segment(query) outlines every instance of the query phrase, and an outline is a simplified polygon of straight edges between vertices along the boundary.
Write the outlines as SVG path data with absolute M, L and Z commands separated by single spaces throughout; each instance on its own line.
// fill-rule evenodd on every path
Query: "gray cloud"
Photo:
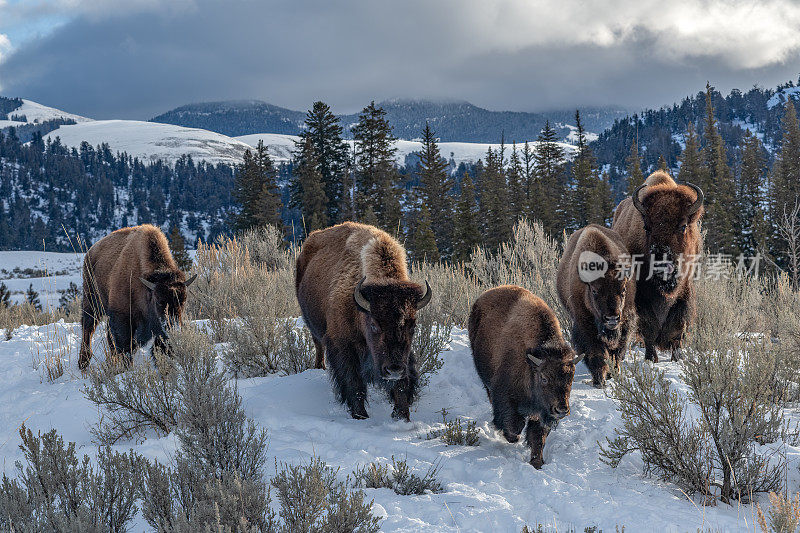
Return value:
M 372 99 L 396 97 L 462 98 L 492 109 L 532 110 L 585 105 L 616 104 L 631 108 L 668 104 L 703 87 L 707 79 L 721 89 L 748 88 L 755 83 L 770 86 L 794 77 L 800 41 L 800 6 L 784 0 L 744 1 L 563 0 L 559 2 L 511 0 L 428 1 L 338 0 L 325 1 L 185 0 L 163 4 L 154 0 L 136 0 L 120 13 L 111 1 L 43 0 L 14 15 L 14 20 L 32 19 L 36 12 L 69 14 L 73 18 L 44 37 L 24 43 L 9 53 L 2 45 L 3 27 L 0 23 L 0 86 L 4 94 L 20 95 L 76 113 L 99 118 L 147 118 L 180 104 L 211 99 L 256 98 L 295 109 L 306 109 L 314 99 L 324 99 L 342 113 L 356 110 Z

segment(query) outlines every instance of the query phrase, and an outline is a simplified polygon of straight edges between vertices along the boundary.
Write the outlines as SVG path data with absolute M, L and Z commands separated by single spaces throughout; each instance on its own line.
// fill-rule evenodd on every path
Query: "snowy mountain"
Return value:
M 8 127 L 18 127 L 27 124 L 37 124 L 52 120 L 61 119 L 80 123 L 93 120 L 92 119 L 69 113 L 25 99 L 21 99 L 21 105 L 10 110 L 7 114 L 7 119 L 0 115 L 0 129 Z
M 440 101 L 396 99 L 379 102 L 393 128 L 394 135 L 403 140 L 413 140 L 419 137 L 427 121 L 442 141 L 453 142 L 498 143 L 504 137 L 507 143 L 535 139 L 548 119 L 553 124 L 559 123 L 557 131 L 563 138 L 570 134 L 570 124 L 574 123 L 574 110 L 569 110 L 535 113 L 486 110 L 465 101 Z M 213 102 L 183 106 L 153 118 L 153 122 L 163 122 L 190 127 L 201 127 L 229 135 L 241 136 L 265 132 L 297 135 L 303 128 L 304 113 L 256 101 L 232 102 Z M 582 119 L 588 131 L 599 132 L 611 126 L 614 120 L 625 116 L 628 112 L 617 107 L 581 109 Z M 350 133 L 350 129 L 358 120 L 358 113 L 339 115 L 347 137 Z
M 85 141 L 94 147 L 106 142 L 113 152 L 125 152 L 146 162 L 152 162 L 160 159 L 171 164 L 184 155 L 189 155 L 196 161 L 202 160 L 214 164 L 220 163 L 233 164 L 240 163 L 244 153 L 249 146 L 241 141 L 213 132 L 196 128 L 188 128 L 167 124 L 127 120 L 98 120 L 63 126 L 47 134 L 46 138 L 60 138 L 62 143 L 68 146 L 77 147 Z
M 253 147 L 257 145 L 259 140 L 263 141 L 271 157 L 277 162 L 285 162 L 290 160 L 295 149 L 295 142 L 300 138 L 297 136 L 266 133 L 238 136 L 234 138 Z M 501 146 L 497 143 L 440 142 L 439 147 L 442 156 L 452 163 L 452 168 L 456 167 L 462 162 L 466 163 L 475 162 L 485 157 L 489 148 L 496 150 Z M 419 141 L 401 140 L 395 142 L 396 153 L 395 159 L 399 166 L 412 162 L 415 152 L 421 151 L 422 145 Z M 559 143 L 569 156 L 576 150 L 572 144 Z M 349 139 L 348 143 L 353 147 L 353 141 Z M 510 150 L 511 148 L 508 144 L 505 149 Z M 530 141 L 533 146 L 536 142 Z

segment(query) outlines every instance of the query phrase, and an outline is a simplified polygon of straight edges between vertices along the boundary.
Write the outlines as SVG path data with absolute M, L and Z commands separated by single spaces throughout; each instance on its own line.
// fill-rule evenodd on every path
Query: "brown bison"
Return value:
M 509 442 L 517 442 L 527 422 L 526 442 L 531 448 L 531 464 L 538 469 L 542 466 L 545 440 L 551 429 L 570 412 L 569 399 L 576 364 L 581 360 L 564 340 L 556 316 L 543 300 L 521 287 L 508 285 L 487 290 L 475 302 L 469 315 L 468 330 L 476 370 L 486 389 L 493 409 L 493 423 Z
M 141 225 L 115 231 L 95 243 L 86 253 L 83 265 L 82 342 L 78 364 L 82 370 L 88 366 L 92 355 L 91 346 L 92 335 L 103 314 L 108 316 L 107 336 L 110 350 L 129 355 L 135 347 L 144 346 L 151 339 L 155 339 L 155 347 L 166 348 L 167 324 L 180 324 L 188 287 L 195 279 L 196 275 L 187 280 L 174 261 L 163 233 L 153 225 Z
M 585 355 L 585 362 L 591 373 L 594 387 L 603 387 L 609 372 L 609 363 L 613 364 L 617 372 L 635 327 L 635 308 L 634 303 L 635 285 L 622 267 L 629 255 L 620 235 L 616 231 L 593 224 L 572 233 L 560 262 L 557 275 L 557 289 L 560 300 L 572 318 L 572 345 L 577 352 Z
M 415 358 L 411 350 L 417 311 L 429 303 L 432 293 L 428 283 L 424 288 L 408 278 L 405 249 L 388 234 L 372 226 L 347 222 L 328 228 L 312 232 L 305 241 L 296 263 L 296 292 L 304 320 L 311 332 L 317 349 L 317 367 L 324 367 L 324 355 L 327 357 L 334 388 L 340 401 L 346 404 L 353 419 L 364 419 L 369 417 L 365 407 L 367 396 L 366 383 L 377 384 L 385 388 L 394 406 L 392 417 L 409 420 L 410 408 L 418 391 L 418 376 Z
M 621 236 L 634 261 L 641 260 L 641 269 L 635 263 L 633 272 L 636 279 L 635 301 L 638 318 L 638 331 L 644 342 L 646 359 L 658 362 L 656 349 L 670 350 L 673 361 L 678 358 L 685 332 L 694 317 L 695 299 L 693 280 L 696 261 L 702 249 L 699 221 L 703 213 L 703 191 L 693 184 L 678 185 L 666 172 L 658 171 L 649 176 L 633 195 L 623 200 L 616 209 L 612 226 Z

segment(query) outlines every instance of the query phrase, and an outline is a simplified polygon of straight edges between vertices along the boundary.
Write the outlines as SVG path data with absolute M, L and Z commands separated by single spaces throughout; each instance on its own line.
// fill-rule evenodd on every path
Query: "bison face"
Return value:
M 187 298 L 187 288 L 195 280 L 196 275 L 185 281 L 182 273 L 157 271 L 140 280 L 148 290 L 148 313 L 150 320 L 157 321 L 163 335 L 169 325 L 180 325 L 182 321 L 182 311 Z
M 416 319 L 416 312 L 429 302 L 431 295 L 430 286 L 426 283 L 425 293 L 421 287 L 415 283 L 391 281 L 365 285 L 363 278 L 356 287 L 354 293 L 354 299 L 359 311 L 362 330 L 371 359 L 374 377 L 391 381 L 402 379 L 409 375 L 409 362 Z
M 687 275 L 689 271 L 686 267 L 693 262 L 693 255 L 698 253 L 699 233 L 698 222 L 703 212 L 703 193 L 698 186 L 688 184 L 676 187 L 654 186 L 640 198 L 640 192 L 644 185 L 639 187 L 632 196 L 634 205 L 642 214 L 646 236 L 645 249 L 649 255 L 645 259 L 646 268 L 641 274 L 653 280 L 660 293 L 668 296 L 678 287 L 680 279 Z
M 627 277 L 622 276 L 619 269 L 609 269 L 603 277 L 586 284 L 588 306 L 593 315 L 599 336 L 609 345 L 615 345 L 620 337 L 620 328 L 624 307 L 625 297 L 629 281 Z
M 569 400 L 576 365 L 583 357 L 575 357 L 575 351 L 564 342 L 543 345 L 527 351 L 526 356 L 531 369 L 531 390 L 534 403 L 538 408 L 541 421 L 547 425 L 552 425 L 569 414 L 570 410 Z

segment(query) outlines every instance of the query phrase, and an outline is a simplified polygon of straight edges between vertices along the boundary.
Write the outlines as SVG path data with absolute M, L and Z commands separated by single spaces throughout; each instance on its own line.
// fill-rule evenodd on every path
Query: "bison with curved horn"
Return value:
M 92 355 L 91 346 L 92 334 L 103 315 L 108 315 L 107 333 L 109 348 L 112 352 L 130 356 L 134 348 L 143 346 L 154 338 L 154 347 L 167 349 L 167 329 L 170 324 L 180 324 L 189 285 L 195 280 L 196 274 L 188 279 L 178 268 L 169 249 L 168 242 L 159 228 L 151 225 L 142 225 L 117 230 L 96 242 L 86 253 L 83 264 L 82 340 L 78 364 L 80 369 L 87 369 Z
M 559 265 L 557 276 L 557 289 L 560 301 L 572 317 L 572 344 L 575 350 L 585 354 L 585 362 L 592 375 L 593 386 L 603 387 L 610 371 L 609 364 L 613 364 L 617 372 L 635 327 L 636 315 L 634 306 L 635 284 L 630 278 L 624 266 L 629 255 L 620 235 L 616 231 L 593 224 L 574 232 L 569 239 Z
M 673 361 L 678 358 L 686 331 L 694 317 L 696 299 L 693 282 L 697 259 L 702 249 L 699 223 L 702 216 L 704 195 L 700 188 L 690 183 L 679 185 L 664 171 L 657 171 L 649 176 L 643 185 L 637 188 L 632 196 L 623 200 L 616 209 L 612 226 L 622 237 L 633 260 L 633 271 L 636 281 L 635 301 L 638 318 L 638 331 L 644 342 L 646 359 L 658 362 L 657 350 L 670 350 Z
M 474 302 L 469 316 L 468 329 L 475 367 L 485 387 L 493 409 L 493 424 L 509 442 L 517 442 L 527 422 L 526 441 L 531 449 L 530 463 L 539 470 L 543 464 L 543 450 L 546 438 L 553 427 L 570 412 L 569 400 L 576 364 L 581 360 L 563 338 L 558 320 L 553 312 L 543 300 L 522 287 L 507 285 L 487 290 Z
M 375 227 L 351 222 L 312 232 L 305 241 L 296 263 L 296 292 L 304 320 L 312 334 L 317 350 L 316 367 L 323 368 L 326 354 L 333 384 L 339 400 L 347 406 L 353 419 L 365 419 L 369 416 L 366 410 L 367 384 L 377 384 L 385 389 L 394 405 L 392 417 L 409 420 L 411 406 L 418 391 L 418 373 L 414 355 L 411 350 L 417 311 L 429 303 L 432 295 L 428 282 L 424 287 L 409 280 L 405 250 L 393 237 Z

